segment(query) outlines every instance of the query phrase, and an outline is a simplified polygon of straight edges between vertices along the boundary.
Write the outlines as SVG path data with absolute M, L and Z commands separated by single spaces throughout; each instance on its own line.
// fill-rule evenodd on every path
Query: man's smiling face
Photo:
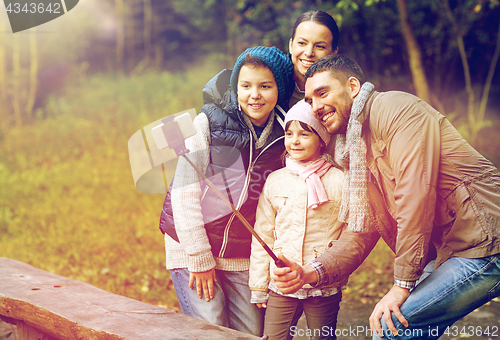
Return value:
M 347 129 L 348 124 L 354 97 L 357 93 L 350 85 L 352 79 L 357 80 L 351 77 L 344 84 L 338 79 L 333 77 L 330 71 L 317 72 L 311 77 L 307 79 L 305 86 L 305 98 L 308 103 L 312 105 L 313 114 L 326 128 L 330 134 L 345 133 Z

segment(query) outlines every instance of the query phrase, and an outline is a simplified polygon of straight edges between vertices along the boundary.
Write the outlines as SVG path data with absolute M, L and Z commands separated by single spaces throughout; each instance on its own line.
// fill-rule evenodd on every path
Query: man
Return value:
M 275 269 L 272 278 L 283 293 L 291 293 L 307 283 L 319 286 L 345 280 L 363 261 L 381 236 L 395 253 L 394 274 L 394 285 L 375 307 L 370 317 L 370 326 L 375 340 L 384 337 L 391 339 L 436 339 L 457 320 L 500 294 L 500 174 L 497 168 L 477 152 L 463 139 L 446 118 L 422 100 L 410 94 L 396 91 L 381 93 L 374 91 L 371 83 L 363 83 L 363 72 L 357 64 L 344 56 L 332 55 L 318 60 L 306 73 L 305 95 L 315 115 L 331 134 L 336 134 L 335 158 L 344 168 L 346 174 L 340 220 L 348 223 L 347 230 L 331 248 L 314 261 L 303 266 L 287 261 L 288 267 Z

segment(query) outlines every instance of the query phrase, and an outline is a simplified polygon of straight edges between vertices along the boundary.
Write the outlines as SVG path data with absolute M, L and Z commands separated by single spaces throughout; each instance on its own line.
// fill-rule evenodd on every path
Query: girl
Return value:
M 327 13 L 320 11 L 311 11 L 301 14 L 297 19 L 293 27 L 292 36 L 289 42 L 289 49 L 292 62 L 294 66 L 293 79 L 295 82 L 295 87 L 288 106 L 291 107 L 300 100 L 304 98 L 305 84 L 304 76 L 309 67 L 317 60 L 329 54 L 334 54 L 338 52 L 339 30 L 335 20 Z
M 292 89 L 291 75 L 293 67 L 288 57 L 276 48 L 259 46 L 247 49 L 237 60 L 232 71 L 224 70 L 212 79 L 203 90 L 205 104 L 193 122 L 198 134 L 186 140 L 186 146 L 191 152 L 187 155 L 227 197 L 253 226 L 258 199 L 267 175 L 282 166 L 279 158 L 283 151 L 283 128 L 277 121 L 274 109 L 279 102 L 287 103 Z M 261 311 L 250 302 L 250 291 L 248 285 L 248 275 L 251 239 L 251 235 L 240 221 L 215 193 L 200 181 L 196 172 L 185 159 L 179 158 L 171 193 L 163 207 L 171 205 L 178 242 L 167 232 L 165 236 L 167 267 L 170 271 L 176 293 L 183 313 L 213 323 L 258 336 L 262 334 L 263 319 Z
M 286 115 L 285 128 L 286 167 L 274 172 L 267 178 L 258 204 L 255 229 L 267 244 L 277 253 L 281 252 L 287 258 L 301 264 L 306 264 L 320 255 L 340 236 L 342 224 L 337 219 L 341 201 L 344 175 L 342 171 L 332 166 L 331 156 L 323 152 L 330 139 L 330 135 L 320 122 L 313 117 L 310 105 L 301 99 Z M 252 250 L 250 262 L 250 278 L 249 283 L 252 294 L 251 302 L 262 308 L 267 308 L 265 320 L 264 332 L 271 339 L 292 339 L 293 329 L 304 310 L 309 330 L 314 339 L 335 338 L 335 329 L 341 294 L 341 286 L 334 286 L 318 289 L 308 285 L 293 294 L 283 295 L 270 278 L 270 272 L 275 264 L 254 238 L 252 244 Z

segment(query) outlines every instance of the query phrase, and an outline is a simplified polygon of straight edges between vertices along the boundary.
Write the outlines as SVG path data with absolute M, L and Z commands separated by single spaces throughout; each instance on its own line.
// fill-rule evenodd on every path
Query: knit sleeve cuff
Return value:
M 216 263 L 212 253 L 208 252 L 206 253 L 195 256 L 189 256 L 188 259 L 188 270 L 191 272 L 204 272 L 209 270 L 215 267 Z
M 266 303 L 268 299 L 269 295 L 268 292 L 264 291 L 251 291 L 251 300 L 250 302 L 255 304 L 258 303 Z

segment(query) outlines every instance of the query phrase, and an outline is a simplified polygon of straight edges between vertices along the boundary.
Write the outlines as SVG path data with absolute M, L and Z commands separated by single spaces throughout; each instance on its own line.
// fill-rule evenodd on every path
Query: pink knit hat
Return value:
M 314 129 L 320 137 L 325 143 L 327 145 L 330 140 L 330 134 L 319 120 L 313 116 L 312 109 L 311 105 L 307 103 L 302 99 L 293 106 L 287 113 L 285 117 L 285 126 L 290 121 L 299 121 L 305 123 Z

